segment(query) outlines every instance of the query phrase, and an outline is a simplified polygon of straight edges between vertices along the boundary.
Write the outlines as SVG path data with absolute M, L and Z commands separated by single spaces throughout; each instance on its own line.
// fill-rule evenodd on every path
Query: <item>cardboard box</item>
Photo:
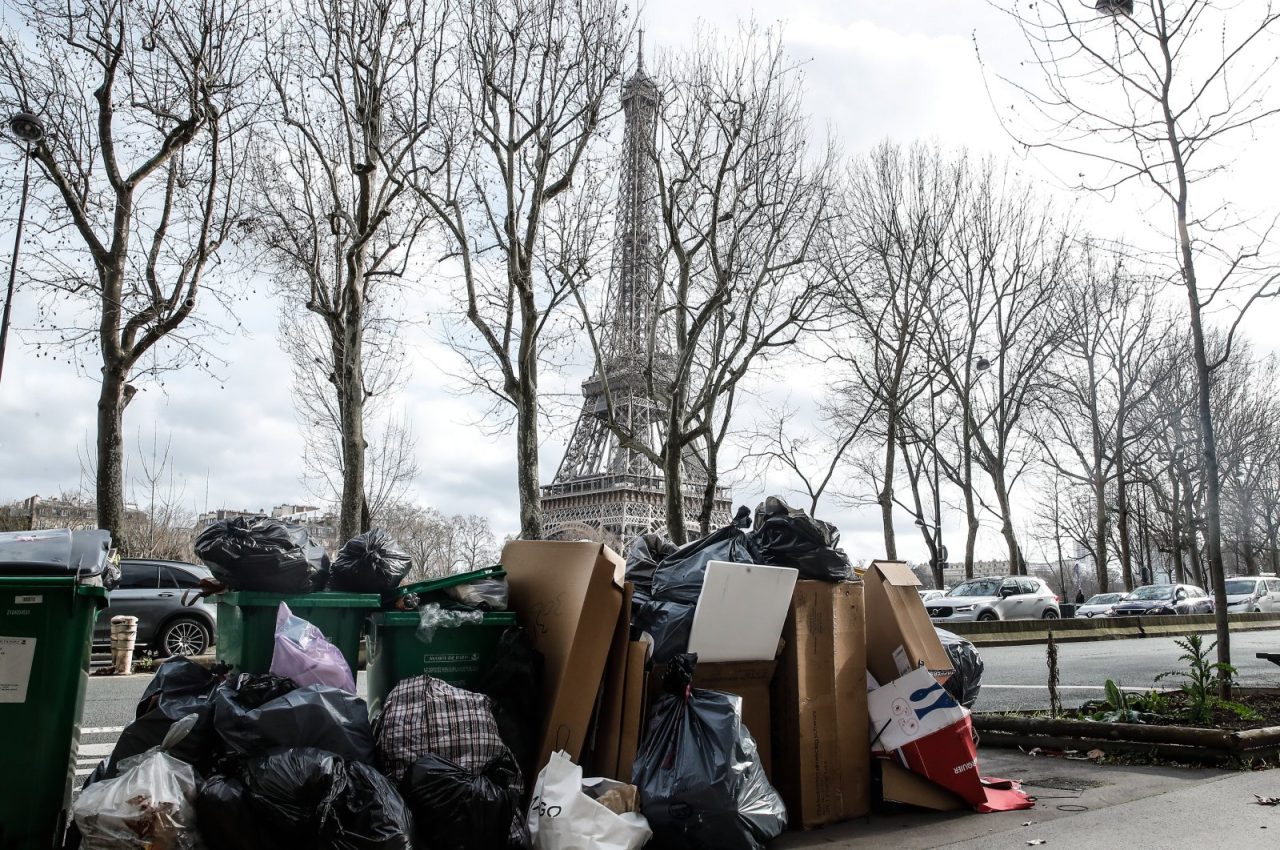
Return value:
M 864 586 L 858 582 L 830 583 L 802 580 L 796 586 L 783 634 L 784 648 L 774 682 L 774 772 L 770 778 L 785 800 L 792 826 L 808 829 L 863 816 L 870 810 L 870 767 L 864 637 Z
M 581 762 L 586 775 L 617 778 L 619 743 L 621 736 L 630 635 L 629 615 L 633 588 L 629 582 L 624 584 L 623 599 L 609 651 L 602 687 L 593 725 Z
M 874 561 L 864 574 L 866 615 L 867 668 L 879 684 L 886 684 L 920 666 L 925 666 L 940 684 L 944 683 L 954 672 L 949 658 L 936 633 L 917 591 L 919 581 L 904 562 L 890 561 Z
M 917 668 L 903 676 L 870 692 L 867 699 L 871 728 L 873 753 L 891 752 L 967 718 L 968 714 L 935 679 L 925 668 Z
M 736 661 L 732 662 L 698 662 L 694 674 L 692 687 L 737 695 L 742 698 L 742 721 L 756 742 L 761 764 L 767 776 L 771 778 L 773 767 L 771 730 L 773 725 L 771 685 L 777 665 L 776 661 Z M 649 678 L 649 701 L 651 706 L 662 694 L 662 676 L 665 671 L 665 665 L 654 666 Z
M 606 545 L 588 542 L 512 541 L 503 548 L 502 563 L 507 573 L 510 590 L 509 605 L 530 632 L 535 646 L 545 657 L 544 688 L 544 725 L 538 765 L 545 765 L 555 750 L 564 749 L 575 762 L 580 760 L 622 610 L 623 588 L 620 580 L 626 563 Z
M 880 779 L 881 799 L 886 802 L 904 804 L 941 812 L 968 810 L 972 808 L 956 795 L 901 766 L 886 756 L 874 760 Z
M 648 672 L 653 646 L 651 640 L 630 642 L 628 649 L 628 660 L 623 703 L 623 711 L 618 750 L 618 766 L 616 779 L 630 783 L 634 763 L 644 731 L 648 701 Z

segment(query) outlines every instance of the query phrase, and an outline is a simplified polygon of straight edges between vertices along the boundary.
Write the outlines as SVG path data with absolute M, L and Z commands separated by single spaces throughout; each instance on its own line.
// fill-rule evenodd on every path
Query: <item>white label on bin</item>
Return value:
M 14 603 L 19 605 L 42 604 L 43 599 L 42 595 L 19 595 L 15 597 Z
M 27 697 L 28 685 L 33 664 L 36 644 L 36 639 L 29 637 L 8 637 L 0 636 L 0 703 L 24 703 Z

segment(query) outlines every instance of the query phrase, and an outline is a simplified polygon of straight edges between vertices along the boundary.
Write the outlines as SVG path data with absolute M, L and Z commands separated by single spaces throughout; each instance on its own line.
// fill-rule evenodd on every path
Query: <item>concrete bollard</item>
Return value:
M 136 639 L 138 621 L 136 617 L 122 615 L 111 618 L 111 639 L 112 665 L 116 673 L 127 675 L 132 673 L 133 657 Z

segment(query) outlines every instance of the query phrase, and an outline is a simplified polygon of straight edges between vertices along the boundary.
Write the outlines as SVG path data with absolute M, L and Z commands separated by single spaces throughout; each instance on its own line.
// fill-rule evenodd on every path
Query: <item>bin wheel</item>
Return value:
M 206 651 L 210 644 L 210 634 L 208 628 L 196 619 L 176 619 L 167 624 L 161 632 L 157 641 L 157 652 L 162 657 L 200 655 Z

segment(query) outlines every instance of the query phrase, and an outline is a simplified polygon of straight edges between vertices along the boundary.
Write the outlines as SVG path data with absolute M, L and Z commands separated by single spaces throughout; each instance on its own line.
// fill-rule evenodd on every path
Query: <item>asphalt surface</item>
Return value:
M 1113 679 L 1122 687 L 1144 691 L 1157 685 L 1155 677 L 1164 670 L 1185 669 L 1186 663 L 1179 660 L 1182 650 L 1175 645 L 1175 638 L 1151 638 L 1064 643 L 1058 645 L 1059 667 L 1059 691 L 1065 706 L 1071 707 L 1087 700 L 1101 697 L 1106 679 Z M 1048 708 L 1046 655 L 1044 645 L 979 648 L 985 667 L 980 695 L 974 711 L 996 711 Z M 1255 657 L 1258 651 L 1280 652 L 1280 630 L 1232 633 L 1232 662 L 1237 667 L 1239 683 L 1252 686 L 1280 686 L 1280 667 Z M 1167 680 L 1158 685 L 1164 688 L 1177 686 L 1176 680 Z M 1205 637 L 1207 643 L 1212 643 L 1212 635 Z

